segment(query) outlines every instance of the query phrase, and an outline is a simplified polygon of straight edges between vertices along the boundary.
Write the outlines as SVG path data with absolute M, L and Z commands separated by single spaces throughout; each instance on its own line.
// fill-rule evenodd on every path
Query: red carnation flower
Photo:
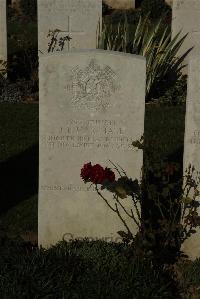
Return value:
M 92 171 L 93 166 L 92 166 L 91 162 L 85 164 L 84 165 L 81 170 L 81 174 L 80 175 L 82 179 L 86 182 L 90 180 L 90 176 Z
M 90 176 L 90 179 L 92 183 L 97 184 L 102 184 L 105 180 L 105 171 L 103 167 L 101 165 L 97 164 L 93 166 L 92 169 Z
M 105 168 L 105 179 L 109 182 L 114 182 L 115 180 L 115 173 L 109 168 Z

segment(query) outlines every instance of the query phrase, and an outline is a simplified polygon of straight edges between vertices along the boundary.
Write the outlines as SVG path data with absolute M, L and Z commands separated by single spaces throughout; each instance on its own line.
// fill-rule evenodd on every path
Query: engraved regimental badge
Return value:
M 102 68 L 98 65 L 93 58 L 88 65 L 83 70 L 78 66 L 72 69 L 71 74 L 71 84 L 72 94 L 71 105 L 77 110 L 88 110 L 99 111 L 107 109 L 110 105 L 110 99 L 111 97 L 119 87 L 118 80 L 116 73 L 115 73 L 110 66 L 106 66 Z

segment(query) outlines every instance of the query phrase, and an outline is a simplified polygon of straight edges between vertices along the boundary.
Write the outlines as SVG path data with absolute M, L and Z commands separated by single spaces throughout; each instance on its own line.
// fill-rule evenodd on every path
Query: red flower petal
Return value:
M 91 182 L 93 182 L 95 184 L 102 184 L 105 180 L 105 171 L 103 167 L 101 165 L 97 164 L 93 166 L 92 169 L 90 176 Z
M 92 166 L 91 162 L 85 164 L 84 165 L 81 170 L 81 175 L 80 173 L 81 178 L 85 181 L 89 181 L 90 179 L 91 172 L 93 167 Z

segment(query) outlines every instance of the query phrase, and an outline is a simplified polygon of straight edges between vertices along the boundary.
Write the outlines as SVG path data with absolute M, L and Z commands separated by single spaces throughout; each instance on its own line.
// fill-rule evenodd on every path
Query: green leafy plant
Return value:
M 151 161 L 152 147 L 154 148 L 154 143 L 137 141 L 132 144 L 136 147 L 144 150 L 145 156 L 143 170 L 143 179 L 142 183 L 143 195 L 143 214 L 147 236 L 149 232 L 154 236 L 151 246 L 155 256 L 159 259 L 171 263 L 175 262 L 179 257 L 184 255 L 181 251 L 181 246 L 185 240 L 189 238 L 191 235 L 196 233 L 196 227 L 198 227 L 200 223 L 200 218 L 198 214 L 199 201 L 198 200 L 199 193 L 198 189 L 200 184 L 200 175 L 191 165 L 186 169 L 184 175 L 182 176 L 183 170 L 179 163 L 170 162 L 164 160 L 160 161 Z
M 165 90 L 175 83 L 182 76 L 181 71 L 184 66 L 183 62 L 185 58 L 192 49 L 190 49 L 184 53 L 181 57 L 177 57 L 177 54 L 180 48 L 187 36 L 187 34 L 180 38 L 180 32 L 178 33 L 171 39 L 171 33 L 170 26 L 165 21 L 165 16 L 161 17 L 156 23 L 152 24 L 149 18 L 149 14 L 145 17 L 140 17 L 140 18 L 135 31 L 133 32 L 125 16 L 124 22 L 119 22 L 117 27 L 110 24 L 103 23 L 103 27 L 101 33 L 99 30 L 98 41 L 98 46 L 99 48 L 130 53 L 140 55 L 146 57 L 147 63 L 146 95 L 147 100 L 153 97 L 157 99 L 158 92 L 161 88 Z M 163 30 L 163 23 L 165 23 L 165 26 Z
M 119 218 L 125 227 L 125 231 L 119 231 L 118 233 L 125 242 L 133 244 L 136 251 L 145 256 L 154 256 L 157 251 L 157 246 L 159 242 L 159 249 L 165 258 L 172 250 L 172 261 L 180 252 L 181 244 L 189 237 L 196 232 L 194 228 L 200 225 L 200 217 L 197 211 L 199 204 L 196 199 L 199 194 L 197 190 L 200 180 L 198 177 L 194 178 L 194 169 L 190 166 L 186 171 L 184 187 L 180 195 L 173 191 L 180 187 L 180 182 L 174 182 L 171 178 L 177 170 L 177 165 L 173 164 L 166 164 L 162 170 L 158 169 L 158 172 L 153 174 L 154 182 L 149 181 L 148 175 L 143 175 L 143 180 L 141 183 L 128 177 L 124 170 L 117 165 L 112 163 L 119 176 L 117 180 L 114 172 L 108 168 L 103 168 L 100 164 L 92 165 L 90 162 L 85 164 L 81 170 L 81 176 L 85 183 L 90 183 L 95 185 L 96 191 L 99 196 L 106 204 Z M 148 199 L 152 200 L 153 204 L 158 210 L 159 214 L 154 225 L 151 220 L 153 219 L 143 217 L 142 212 L 145 194 L 142 192 L 144 185 L 148 193 Z M 138 233 L 135 235 L 126 219 L 128 217 L 138 227 Z M 132 199 L 132 207 L 128 210 L 122 201 L 128 197 Z M 143 149 L 143 139 L 139 141 L 134 142 L 134 146 Z M 112 192 L 112 200 L 106 198 L 104 190 Z M 193 198 L 189 198 L 188 194 L 193 187 L 194 192 Z M 157 183 L 155 180 L 157 177 Z

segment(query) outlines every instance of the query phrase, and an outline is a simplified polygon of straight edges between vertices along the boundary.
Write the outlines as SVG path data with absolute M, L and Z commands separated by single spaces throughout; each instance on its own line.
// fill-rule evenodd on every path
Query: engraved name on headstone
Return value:
M 8 61 L 7 60 L 7 19 L 6 4 L 6 0 L 0 0 L 0 60 Z
M 184 170 L 190 165 L 195 167 L 195 175 L 200 176 L 196 173 L 200 170 L 200 96 L 199 98 L 200 90 L 200 56 L 198 57 L 191 57 L 189 61 L 188 76 L 188 89 L 186 107 L 185 135 L 184 146 Z M 195 259 L 196 257 L 200 257 L 200 236 L 199 238 L 200 229 L 197 227 L 197 233 L 191 236 L 183 245 L 183 249 L 190 258 Z M 198 213 L 200 213 L 200 209 L 198 207 Z M 189 194 L 190 197 L 192 194 Z M 200 197 L 197 199 L 200 200 Z
M 98 26 L 100 26 L 102 14 L 102 1 L 100 0 L 38 0 L 38 43 L 39 55 L 64 51 L 68 51 L 72 49 L 95 49 L 96 47 Z
M 198 0 L 174 0 L 173 2 L 172 25 L 172 36 L 174 37 L 178 32 L 182 30 L 181 35 L 181 37 L 186 34 L 188 33 L 188 35 L 185 40 L 179 51 L 179 55 L 183 54 L 184 53 L 189 49 L 193 47 L 194 47 L 192 51 L 193 52 L 190 52 L 189 56 L 198 54 L 200 50 L 200 1 Z M 185 58 L 185 63 L 187 63 L 189 58 Z M 187 68 L 183 71 L 187 72 Z
M 113 168 L 109 160 L 118 164 L 127 172 L 128 176 L 140 179 L 143 158 L 142 151 L 133 148 L 132 143 L 143 135 L 144 123 L 145 95 L 145 59 L 140 56 L 100 50 L 83 50 L 40 57 L 40 155 L 39 178 L 39 244 L 46 246 L 53 244 L 65 236 L 99 238 L 104 238 L 116 241 L 118 237 L 117 231 L 122 230 L 123 226 L 117 215 L 107 207 L 105 203 L 98 196 L 93 188 L 83 182 L 80 177 L 80 171 L 83 164 L 90 162 Z M 132 201 L 126 198 L 122 203 L 128 208 L 132 207 Z M 112 197 L 111 193 L 105 193 L 112 204 Z M 127 215 L 123 215 L 128 222 Z

